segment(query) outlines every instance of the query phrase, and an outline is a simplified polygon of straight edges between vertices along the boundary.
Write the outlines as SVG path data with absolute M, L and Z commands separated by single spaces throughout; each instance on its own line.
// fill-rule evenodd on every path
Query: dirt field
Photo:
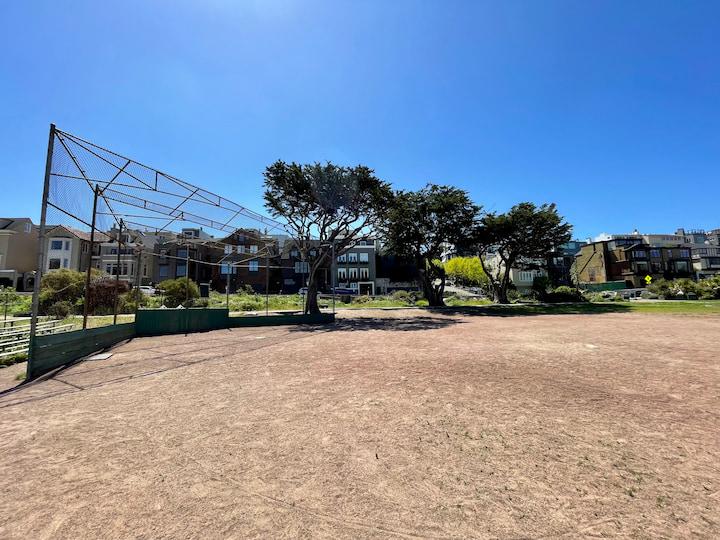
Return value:
M 257 328 L 134 340 L 115 348 L 111 359 L 79 363 L 50 379 L 0 396 L 0 538 L 375 538 L 720 537 L 720 317 L 627 314 L 516 316 L 451 315 L 408 310 L 351 312 L 334 328 Z

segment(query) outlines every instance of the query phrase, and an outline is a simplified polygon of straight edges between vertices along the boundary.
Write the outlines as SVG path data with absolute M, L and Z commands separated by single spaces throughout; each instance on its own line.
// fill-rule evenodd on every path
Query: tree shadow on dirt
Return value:
M 446 317 L 439 317 L 421 315 L 412 317 L 382 318 L 359 317 L 351 318 L 338 318 L 334 324 L 327 326 L 300 326 L 292 327 L 291 331 L 305 332 L 320 331 L 335 331 L 348 332 L 374 330 L 397 331 L 415 331 L 439 329 L 463 323 L 461 319 Z
M 630 306 L 618 303 L 591 303 L 546 304 L 521 304 L 455 307 L 427 308 L 427 312 L 450 315 L 490 316 L 505 317 L 551 315 L 563 314 L 576 315 L 589 315 L 613 313 L 627 313 L 631 312 Z

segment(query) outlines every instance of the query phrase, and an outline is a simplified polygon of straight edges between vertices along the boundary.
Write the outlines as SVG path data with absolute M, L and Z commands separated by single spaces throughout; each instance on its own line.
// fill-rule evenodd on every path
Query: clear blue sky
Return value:
M 720 228 L 720 2 L 387 1 L 214 0 L 182 1 L 63 2 L 29 1 L 0 3 L 0 215 L 38 217 L 47 133 L 49 123 L 206 187 L 253 209 L 262 210 L 262 170 L 275 159 L 302 161 L 329 160 L 342 164 L 366 164 L 397 187 L 413 189 L 429 181 L 461 186 L 488 209 L 502 211 L 518 201 L 556 202 L 581 238 L 605 232 L 665 232 L 680 227 Z

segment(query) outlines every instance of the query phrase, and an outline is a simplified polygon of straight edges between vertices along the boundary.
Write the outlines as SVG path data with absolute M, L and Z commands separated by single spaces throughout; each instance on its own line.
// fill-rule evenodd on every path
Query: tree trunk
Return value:
M 429 276 L 427 271 L 421 271 L 424 294 L 430 307 L 441 307 L 445 305 L 443 299 L 444 282 L 443 281 L 439 287 L 435 287 L 434 280 L 431 276 Z
M 315 278 L 315 274 L 312 274 L 308 281 L 307 290 L 307 297 L 305 309 L 305 313 L 314 314 L 318 314 L 321 312 L 318 303 L 318 294 L 317 296 L 318 288 L 317 283 Z
M 497 283 L 494 289 L 494 298 L 497 303 L 504 304 L 509 304 L 510 302 L 507 295 L 508 288 L 510 280 L 509 276 L 510 274 L 510 267 L 506 265 L 503 276 Z

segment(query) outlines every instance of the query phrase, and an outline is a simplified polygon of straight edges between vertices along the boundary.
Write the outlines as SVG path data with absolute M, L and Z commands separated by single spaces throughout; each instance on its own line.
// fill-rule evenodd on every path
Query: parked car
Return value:
M 156 294 L 156 289 L 150 286 L 140 286 L 139 288 L 140 292 L 146 295 L 151 296 Z

